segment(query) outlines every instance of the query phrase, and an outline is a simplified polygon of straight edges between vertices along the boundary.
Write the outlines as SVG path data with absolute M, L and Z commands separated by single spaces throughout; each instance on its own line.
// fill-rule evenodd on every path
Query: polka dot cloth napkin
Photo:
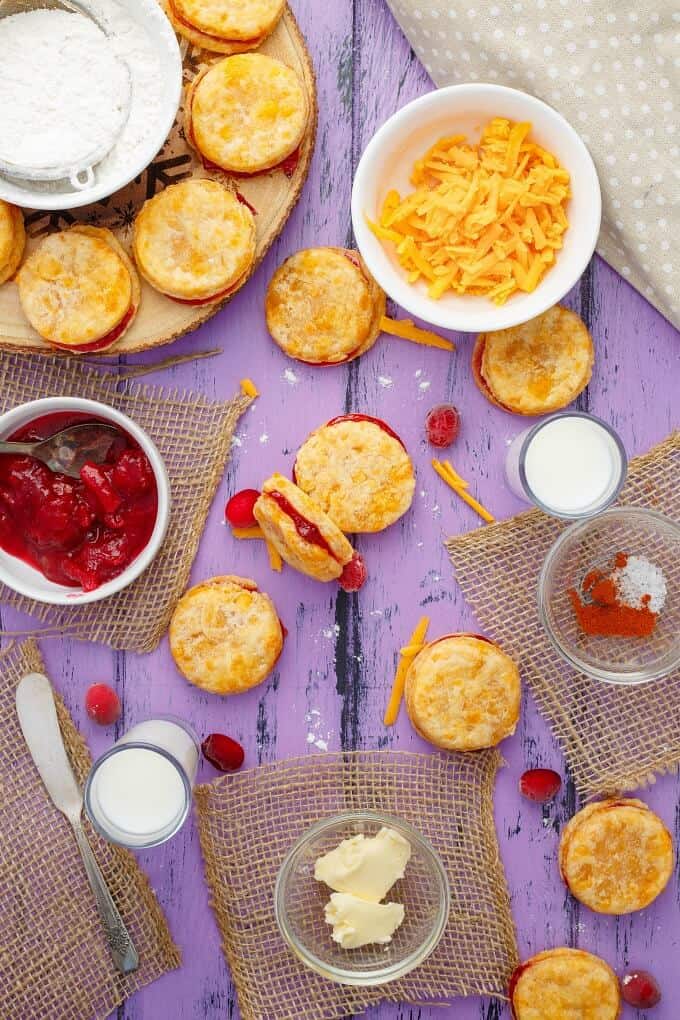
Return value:
M 603 192 L 603 222 L 597 251 L 664 315 L 680 329 L 680 130 L 678 120 L 680 101 L 680 10 L 674 0 L 656 0 L 646 5 L 634 0 L 451 0 L 388 0 L 391 10 L 437 86 L 477 80 L 502 83 L 532 93 L 559 110 L 580 133 L 595 160 Z

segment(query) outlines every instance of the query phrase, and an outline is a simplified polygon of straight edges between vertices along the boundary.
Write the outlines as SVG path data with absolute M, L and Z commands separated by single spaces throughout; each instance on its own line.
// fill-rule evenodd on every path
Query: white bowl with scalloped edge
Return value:
M 406 311 L 436 326 L 455 331 L 476 332 L 500 329 L 526 322 L 559 302 L 580 278 L 592 255 L 599 235 L 601 216 L 601 193 L 595 165 L 582 139 L 564 117 L 541 100 L 518 90 L 495 84 L 467 83 L 434 90 L 399 109 L 373 136 L 360 159 L 352 189 L 352 222 L 357 245 L 370 272 L 388 295 Z M 480 296 L 447 294 L 438 300 L 430 298 L 422 283 L 410 284 L 390 248 L 373 234 L 366 219 L 377 219 L 386 194 L 393 188 L 403 194 L 413 189 L 408 180 L 415 161 L 442 136 L 463 132 L 473 143 L 479 139 L 482 127 L 495 116 L 532 123 L 531 138 L 555 155 L 570 174 L 572 194 L 566 211 L 570 225 L 564 235 L 564 246 L 534 292 L 515 294 L 501 307 Z

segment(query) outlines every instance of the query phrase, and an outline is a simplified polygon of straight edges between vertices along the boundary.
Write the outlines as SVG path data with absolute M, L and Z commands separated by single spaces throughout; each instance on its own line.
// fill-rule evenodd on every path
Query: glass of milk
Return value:
M 506 461 L 506 478 L 513 493 L 555 517 L 568 520 L 595 516 L 615 501 L 625 481 L 627 470 L 626 453 L 619 437 L 608 424 L 585 412 L 568 411 L 553 415 L 530 427 L 515 437 L 508 451 Z
M 86 812 L 97 831 L 110 842 L 133 849 L 147 848 L 161 844 L 170 838 L 181 828 L 189 812 L 199 759 L 200 744 L 197 736 L 187 724 L 173 716 L 160 716 L 140 723 L 133 727 L 94 763 L 86 782 L 84 796 Z

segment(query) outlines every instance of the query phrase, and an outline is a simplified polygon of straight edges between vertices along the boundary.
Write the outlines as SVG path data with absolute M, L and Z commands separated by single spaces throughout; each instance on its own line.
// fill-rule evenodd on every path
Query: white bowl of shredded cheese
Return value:
M 579 135 L 559 113 L 540 100 L 518 90 L 494 84 L 468 83 L 435 90 L 404 106 L 379 129 L 365 149 L 356 171 L 352 194 L 352 221 L 357 244 L 370 272 L 390 297 L 410 313 L 440 328 L 468 332 L 502 329 L 525 322 L 559 302 L 581 276 L 593 253 L 599 233 L 601 214 L 601 193 L 593 160 Z M 378 222 L 387 194 L 396 190 L 402 198 L 415 191 L 411 176 L 415 164 L 439 139 L 460 135 L 476 147 L 483 128 L 496 118 L 505 118 L 514 123 L 527 122 L 532 126 L 527 140 L 537 144 L 555 157 L 570 176 L 570 191 L 565 210 L 568 223 L 553 262 L 532 291 L 516 291 L 501 305 L 483 294 L 457 293 L 449 288 L 437 298 L 429 296 L 426 277 L 410 282 L 406 271 L 399 262 L 395 243 L 376 236 L 368 221 Z M 449 243 L 445 229 L 436 245 Z
M 0 3 L 0 51 L 4 57 L 0 69 L 0 198 L 19 206 L 52 210 L 73 208 L 103 200 L 129 183 L 149 165 L 167 139 L 179 106 L 182 83 L 182 62 L 175 33 L 156 0 L 61 0 L 57 6 L 37 2 L 15 14 L 16 4 L 4 15 Z

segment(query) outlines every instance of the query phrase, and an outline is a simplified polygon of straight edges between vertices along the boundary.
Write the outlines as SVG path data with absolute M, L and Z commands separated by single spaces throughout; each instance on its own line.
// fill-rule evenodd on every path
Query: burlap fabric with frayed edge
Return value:
M 50 396 L 75 396 L 101 401 L 128 415 L 153 438 L 164 460 L 170 478 L 172 509 L 168 531 L 163 546 L 149 568 L 129 587 L 108 599 L 78 607 L 50 607 L 22 596 L 0 584 L 0 601 L 35 617 L 42 626 L 30 632 L 36 636 L 68 635 L 77 639 L 107 643 L 111 648 L 152 652 L 167 629 L 174 607 L 184 591 L 212 500 L 230 454 L 231 441 L 237 421 L 252 400 L 242 394 L 227 402 L 213 402 L 194 392 L 135 384 L 125 379 L 125 369 L 100 371 L 71 360 L 0 353 L 0 414 L 24 402 Z
M 131 854 L 98 838 L 88 824 L 88 837 L 111 892 L 139 951 L 140 968 L 126 978 L 116 971 L 108 949 L 94 899 L 70 825 L 51 802 L 34 765 L 20 729 L 15 707 L 15 690 L 20 679 L 28 672 L 45 670 L 34 642 L 12 643 L 0 654 L 0 905 L 0 1015 L 7 1020 L 83 1020 L 106 1017 L 123 1000 L 180 963 L 180 955 L 170 936 L 164 916 L 145 877 Z M 78 780 L 83 783 L 91 764 L 89 752 L 59 697 L 56 705 L 65 745 Z
M 196 788 L 200 835 L 211 898 L 244 1020 L 335 1020 L 361 1012 L 381 999 L 436 1002 L 460 995 L 485 994 L 503 998 L 509 977 L 518 960 L 507 888 L 494 830 L 492 797 L 495 775 L 501 760 L 497 751 L 445 756 L 386 751 L 317 754 L 267 765 Z M 432 956 L 402 979 L 378 988 L 355 988 L 334 984 L 306 968 L 285 944 L 276 925 L 273 899 L 275 882 L 280 865 L 296 840 L 321 819 L 352 810 L 378 810 L 407 821 L 429 841 L 440 856 L 448 874 L 452 900 L 448 927 Z M 322 928 L 324 896 L 321 891 L 317 902 L 310 901 L 308 910 L 317 911 Z
M 536 599 L 537 579 L 547 552 L 565 525 L 536 510 L 530 510 L 508 520 L 448 540 L 447 545 L 457 581 L 485 631 L 516 659 L 523 675 L 562 747 L 579 793 L 584 797 L 633 789 L 653 781 L 655 774 L 673 769 L 680 761 L 680 673 L 652 683 L 631 687 L 616 686 L 591 679 L 572 670 L 552 647 L 539 620 Z M 675 433 L 647 453 L 631 461 L 628 479 L 619 501 L 623 505 L 646 506 L 677 520 L 680 513 L 680 433 Z

